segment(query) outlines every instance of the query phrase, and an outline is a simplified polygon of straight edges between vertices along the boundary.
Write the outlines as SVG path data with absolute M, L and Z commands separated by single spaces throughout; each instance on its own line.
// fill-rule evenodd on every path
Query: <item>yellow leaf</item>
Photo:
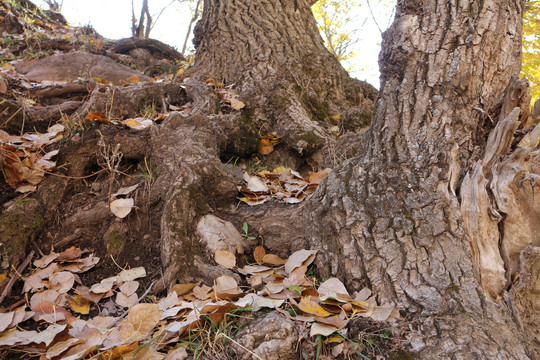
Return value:
M 285 168 L 287 167 L 279 166 L 281 167 L 277 167 L 271 172 L 278 174 L 282 174 L 287 172 L 290 171 L 290 168 Z
M 90 307 L 90 301 L 84 298 L 79 295 L 75 295 L 72 297 L 68 297 L 67 302 L 68 300 L 69 307 L 75 312 L 85 315 L 89 313 Z
M 178 70 L 177 75 L 178 76 L 182 75 L 184 73 L 184 69 L 182 68 Z
M 232 99 L 230 100 L 231 106 L 232 108 L 236 110 L 240 110 L 245 107 L 245 104 L 241 101 L 236 99 Z
M 138 130 L 142 130 L 152 125 L 153 121 L 150 119 L 140 117 L 136 118 L 130 118 L 126 120 L 122 121 L 122 123 L 130 127 L 131 128 Z
M 333 334 L 327 338 L 324 342 L 327 343 L 338 343 L 338 344 L 343 342 L 344 340 L 344 339 L 341 335 L 337 334 Z
M 321 317 L 327 317 L 331 315 L 331 314 L 315 302 L 311 300 L 308 298 L 302 298 L 300 302 L 299 304 L 298 302 L 298 308 L 302 311 L 307 313 L 310 314 Z
M 2 67 L 3 70 L 10 71 L 15 71 L 15 69 L 13 65 L 9 63 L 5 63 Z
M 92 79 L 101 84 L 110 84 L 110 82 L 104 79 L 97 77 L 96 77 Z

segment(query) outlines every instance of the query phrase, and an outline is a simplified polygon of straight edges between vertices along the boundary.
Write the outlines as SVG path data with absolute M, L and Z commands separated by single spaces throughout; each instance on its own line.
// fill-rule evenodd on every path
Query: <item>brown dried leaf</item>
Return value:
M 170 351 L 169 351 L 165 359 L 163 360 L 185 360 L 188 356 L 187 350 L 186 349 L 182 347 L 179 347 Z
M 262 263 L 277 266 L 284 265 L 287 261 L 288 260 L 282 259 L 278 256 L 274 254 L 266 254 L 262 259 Z
M 121 292 L 117 294 L 115 302 L 120 306 L 129 308 L 136 304 L 138 300 L 138 298 L 137 294 L 135 294 L 127 295 Z
M 8 87 L 8 83 L 1 75 L 0 77 L 0 92 L 1 94 L 5 94 L 7 91 Z
M 273 152 L 274 151 L 274 147 L 271 141 L 267 139 L 261 139 L 260 143 L 259 144 L 258 152 L 262 155 L 267 155 Z
M 121 271 L 118 275 L 117 278 L 117 282 L 119 283 L 132 281 L 139 278 L 144 277 L 146 276 L 146 272 L 144 268 L 145 267 L 137 267 L 135 268 Z
M 127 321 L 132 324 L 136 330 L 144 334 L 148 333 L 151 330 L 157 325 L 161 317 L 162 312 L 159 308 L 158 304 L 142 303 L 134 306 L 129 312 L 127 316 Z
M 218 264 L 230 269 L 234 268 L 236 265 L 236 258 L 234 254 L 226 250 L 216 250 L 215 252 L 214 259 Z
M 327 336 L 329 336 L 340 329 L 334 326 L 326 324 L 316 322 L 312 325 L 311 329 L 310 334 L 311 337 L 318 335 Z
M 128 80 L 129 82 L 134 84 L 136 85 L 140 82 L 140 78 L 138 76 L 134 75 L 128 78 Z
M 223 275 L 215 280 L 214 292 L 219 295 L 222 294 L 238 294 L 242 293 L 241 289 L 239 288 L 237 283 L 235 279 L 229 276 L 225 275 Z
M 331 170 L 332 169 L 328 169 L 328 168 L 312 174 L 305 180 L 309 182 L 309 183 L 318 184 L 328 176 Z
M 0 313 L 0 332 L 2 332 L 9 327 L 13 320 L 15 313 L 16 312 L 10 312 L 6 313 Z
M 74 274 L 70 272 L 65 271 L 61 271 L 52 275 L 50 278 L 50 282 L 49 289 L 58 291 L 59 294 L 67 293 L 71 289 L 74 284 L 75 280 Z
M 44 268 L 60 256 L 60 254 L 54 252 L 54 251 L 49 254 L 45 256 L 40 259 L 34 261 L 34 266 L 36 266 L 38 268 Z
M 109 120 L 105 114 L 100 112 L 96 112 L 92 113 L 88 113 L 90 114 L 86 115 L 85 120 L 101 122 L 102 123 L 108 123 L 109 121 Z
M 209 298 L 209 294 L 212 289 L 211 287 L 207 286 L 204 284 L 200 285 L 202 286 L 198 286 L 193 289 L 193 294 L 197 299 L 201 300 L 205 300 Z
M 119 287 L 119 290 L 127 296 L 129 296 L 135 293 L 137 290 L 139 286 L 139 282 L 135 281 L 129 281 L 127 282 L 126 282 Z
M 266 255 L 266 251 L 265 251 L 264 247 L 259 245 L 254 249 L 254 253 L 253 254 L 256 262 L 260 265 L 264 264 L 263 263 L 264 256 Z
M 231 98 L 230 100 L 231 108 L 233 108 L 235 110 L 240 110 L 245 107 L 245 104 L 241 101 L 234 98 Z
M 285 265 L 285 271 L 290 274 L 294 269 L 302 265 L 309 266 L 313 261 L 318 250 L 304 250 L 306 249 L 297 251 L 290 256 Z
M 175 293 L 179 296 L 180 296 L 184 295 L 190 292 L 201 283 L 191 283 L 189 284 L 176 284 L 172 287 L 171 291 L 177 292 Z

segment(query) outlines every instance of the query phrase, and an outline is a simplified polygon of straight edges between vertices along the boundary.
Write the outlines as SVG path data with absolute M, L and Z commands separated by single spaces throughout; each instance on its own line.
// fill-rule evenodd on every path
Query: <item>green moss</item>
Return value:
M 37 200 L 30 198 L 16 200 L 12 206 L 0 217 L 0 237 L 2 244 L 2 255 L 4 260 L 11 264 L 19 261 L 25 254 L 28 243 L 34 238 L 41 229 L 44 223 L 43 213 L 40 205 Z
M 190 199 L 193 204 L 195 209 L 199 214 L 204 215 L 208 213 L 208 206 L 203 196 L 200 192 L 196 191 L 190 191 L 189 195 Z
M 104 236 L 104 242 L 108 252 L 113 255 L 117 255 L 123 251 L 125 244 L 125 239 L 124 235 L 120 230 L 116 228 L 112 228 L 107 231 Z

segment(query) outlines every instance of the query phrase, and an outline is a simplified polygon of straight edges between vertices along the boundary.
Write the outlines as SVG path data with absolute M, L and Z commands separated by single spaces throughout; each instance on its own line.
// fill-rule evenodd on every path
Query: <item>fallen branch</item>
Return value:
M 29 264 L 35 252 L 32 250 L 21 264 L 17 269 L 16 272 L 10 280 L 3 291 L 0 297 L 0 304 L 4 301 L 5 297 L 10 293 L 11 289 L 16 281 L 21 275 L 22 273 Z

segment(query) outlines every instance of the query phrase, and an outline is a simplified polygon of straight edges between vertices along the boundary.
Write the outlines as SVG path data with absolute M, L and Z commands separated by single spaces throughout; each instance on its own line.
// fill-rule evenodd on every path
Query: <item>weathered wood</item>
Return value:
M 163 59 L 164 58 L 172 60 L 185 60 L 184 56 L 180 53 L 170 46 L 160 41 L 155 39 L 143 38 L 125 38 L 117 41 L 111 51 L 122 54 L 128 54 L 131 50 L 136 49 L 145 49 L 149 51 L 152 55 L 159 59 Z

